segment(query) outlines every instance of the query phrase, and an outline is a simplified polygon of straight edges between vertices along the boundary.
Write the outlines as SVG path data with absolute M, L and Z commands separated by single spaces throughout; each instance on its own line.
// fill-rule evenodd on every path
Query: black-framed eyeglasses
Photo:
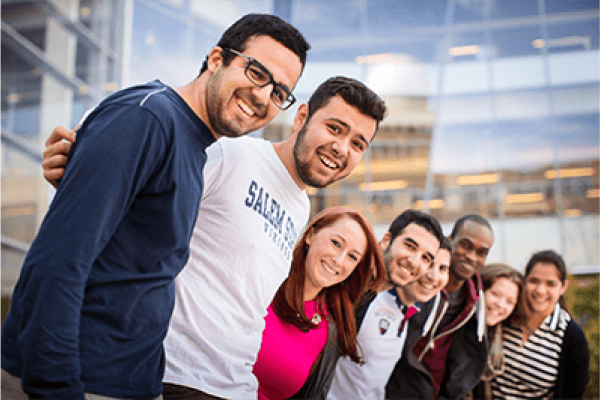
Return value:
M 248 63 L 245 68 L 245 75 L 253 84 L 261 88 L 266 86 L 272 83 L 273 87 L 270 97 L 274 104 L 281 110 L 286 110 L 295 103 L 296 99 L 289 89 L 274 80 L 272 75 L 268 69 L 255 59 L 233 49 L 224 49 L 224 50 L 247 59 Z

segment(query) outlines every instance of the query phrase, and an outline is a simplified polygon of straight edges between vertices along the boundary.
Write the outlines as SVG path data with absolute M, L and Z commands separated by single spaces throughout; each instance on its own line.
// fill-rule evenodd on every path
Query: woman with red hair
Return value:
M 361 362 L 356 338 L 357 332 L 354 309 L 365 290 L 377 287 L 385 277 L 385 269 L 378 243 L 370 224 L 359 212 L 347 207 L 330 207 L 318 214 L 309 224 L 295 246 L 290 273 L 276 294 L 266 316 L 261 348 L 254 366 L 254 371 L 259 383 L 258 399 L 286 399 L 297 393 L 309 377 L 313 378 L 308 392 L 303 395 L 310 398 L 326 393 L 331 381 L 339 355 L 346 355 L 356 362 Z

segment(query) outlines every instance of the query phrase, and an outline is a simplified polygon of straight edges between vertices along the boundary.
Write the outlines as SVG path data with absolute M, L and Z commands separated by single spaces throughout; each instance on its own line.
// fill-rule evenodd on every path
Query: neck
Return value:
M 273 148 L 288 172 L 294 181 L 300 189 L 304 190 L 308 187 L 301 179 L 297 171 L 297 167 L 294 156 L 294 146 L 297 134 L 294 132 L 289 138 L 282 142 L 276 143 L 273 144 Z
M 404 306 L 409 307 L 413 306 L 415 302 L 414 300 L 409 298 L 406 294 L 403 287 L 396 287 L 395 289 L 401 301 Z
M 462 289 L 466 281 L 467 280 L 463 280 L 459 279 L 452 274 L 450 274 L 449 280 L 445 288 L 448 293 L 454 293 Z
M 207 112 L 206 107 L 205 89 L 206 85 L 207 74 L 203 74 L 184 86 L 175 88 L 174 89 L 187 104 L 209 129 L 215 138 L 218 139 L 222 136 L 214 131 L 210 123 Z
M 392 289 L 395 286 L 387 279 L 381 283 L 375 290 L 378 293 Z
M 318 295 L 320 293 L 320 289 L 317 289 L 309 286 L 305 284 L 304 289 L 303 297 L 303 301 L 311 301 L 315 299 Z
M 532 313 L 529 317 L 527 323 L 527 325 L 531 332 L 537 330 L 544 320 L 549 314 L 537 313 Z

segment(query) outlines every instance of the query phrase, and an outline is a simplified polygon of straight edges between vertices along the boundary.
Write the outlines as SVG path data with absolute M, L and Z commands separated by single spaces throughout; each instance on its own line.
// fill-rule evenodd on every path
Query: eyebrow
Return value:
M 480 247 L 476 247 L 475 245 L 469 238 L 465 237 L 461 239 L 460 242 L 467 242 L 474 248 L 476 248 L 476 250 L 484 250 L 489 252 L 490 248 L 491 247 L 486 247 L 484 246 Z
M 345 243 L 347 243 L 347 241 L 344 237 L 339 234 L 334 235 L 336 236 L 340 239 Z M 356 249 L 351 250 L 357 253 L 362 257 L 363 253 L 360 251 Z
M 408 237 L 404 239 L 404 240 L 413 244 L 417 247 L 420 247 L 418 243 L 413 239 L 409 237 Z M 426 252 L 427 255 L 431 258 L 431 262 L 435 261 L 434 260 L 434 255 L 430 252 Z
M 338 237 L 340 239 L 345 243 L 347 243 L 347 241 L 343 236 L 339 234 L 335 234 L 334 236 Z
M 253 57 L 247 56 L 250 59 L 247 61 L 256 63 L 264 72 L 268 73 L 268 74 L 275 83 L 283 87 L 291 93 L 292 93 L 293 90 L 289 88 L 286 84 L 276 81 L 274 76 L 272 72 L 263 64 L 259 61 Z
M 343 126 L 346 130 L 351 131 L 351 126 L 345 122 L 339 119 L 334 117 L 329 117 L 331 118 L 327 118 L 327 120 L 336 122 Z M 357 134 L 360 140 L 364 142 L 364 144 L 368 147 L 370 143 L 362 134 L 359 133 Z

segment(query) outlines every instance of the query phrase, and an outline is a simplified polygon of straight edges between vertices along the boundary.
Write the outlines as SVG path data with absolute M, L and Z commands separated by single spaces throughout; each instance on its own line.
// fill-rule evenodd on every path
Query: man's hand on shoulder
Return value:
M 61 126 L 55 128 L 45 143 L 46 148 L 43 153 L 44 159 L 42 163 L 44 177 L 53 187 L 58 188 L 60 181 L 63 177 L 68 156 L 72 146 L 76 139 L 75 131 L 79 128 L 78 124 L 73 131 Z

